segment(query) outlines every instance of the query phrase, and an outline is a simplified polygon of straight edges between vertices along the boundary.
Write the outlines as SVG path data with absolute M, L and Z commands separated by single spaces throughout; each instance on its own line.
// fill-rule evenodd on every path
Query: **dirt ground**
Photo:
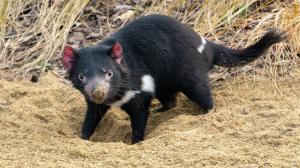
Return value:
M 123 112 L 117 109 L 111 110 L 102 121 L 91 141 L 84 141 L 79 138 L 80 130 L 85 111 L 85 104 L 79 93 L 59 80 L 54 74 L 48 73 L 37 84 L 25 81 L 16 82 L 0 81 L 0 146 L 0 167 L 136 167 L 215 167 L 234 166 L 251 167 L 255 166 L 270 167 L 300 167 L 300 76 L 297 72 L 276 84 L 271 81 L 257 78 L 249 77 L 237 77 L 215 84 L 213 89 L 216 106 L 213 111 L 205 115 L 201 115 L 201 109 L 182 96 L 178 97 L 179 101 L 178 106 L 174 109 L 164 113 L 151 113 L 146 133 L 146 141 L 136 145 L 129 145 L 131 133 L 128 116 Z

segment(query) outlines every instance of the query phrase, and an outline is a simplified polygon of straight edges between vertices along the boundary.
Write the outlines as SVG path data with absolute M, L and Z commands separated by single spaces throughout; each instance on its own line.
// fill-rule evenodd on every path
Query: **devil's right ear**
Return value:
M 70 46 L 66 45 L 64 48 L 62 55 L 63 57 L 63 64 L 65 69 L 70 70 L 73 66 L 75 58 L 75 52 L 74 48 L 73 48 Z

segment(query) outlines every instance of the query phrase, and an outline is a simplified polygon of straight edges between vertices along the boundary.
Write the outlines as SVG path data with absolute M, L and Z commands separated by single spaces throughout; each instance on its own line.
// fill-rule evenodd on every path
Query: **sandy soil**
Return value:
M 84 141 L 79 138 L 80 129 L 85 110 L 85 103 L 78 92 L 59 81 L 57 77 L 50 73 L 36 83 L 32 83 L 23 81 L 17 82 L 0 81 L 0 146 L 0 167 L 135 167 L 215 167 L 234 166 L 251 167 L 256 166 L 268 167 L 291 166 L 300 167 L 300 76 L 298 72 L 290 76 L 288 80 L 280 81 L 276 85 L 269 80 L 257 79 L 253 83 L 253 78 L 237 77 L 231 80 L 220 83 L 214 87 L 215 109 L 207 115 L 201 115 L 201 110 L 183 96 L 179 96 L 179 103 L 177 108 L 164 113 L 151 114 L 147 130 L 145 142 L 135 145 L 129 145 L 131 136 L 128 116 L 123 112 L 117 109 L 111 110 L 105 117 L 98 128 L 91 141 Z

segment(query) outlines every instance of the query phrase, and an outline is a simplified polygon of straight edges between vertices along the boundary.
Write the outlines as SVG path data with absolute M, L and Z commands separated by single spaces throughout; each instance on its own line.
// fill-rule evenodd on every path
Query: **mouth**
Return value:
M 104 101 L 104 99 L 99 99 L 101 100 L 97 99 L 92 99 L 93 102 L 97 104 L 102 104 Z
M 97 104 L 102 104 L 104 101 L 105 103 L 106 97 L 107 96 L 103 95 L 101 96 L 89 96 L 89 99 L 93 102 Z
M 96 104 L 102 104 L 105 100 L 106 102 L 106 97 L 105 96 L 99 97 L 92 96 L 91 94 L 84 93 L 84 94 L 86 98 L 86 100 L 87 100 Z

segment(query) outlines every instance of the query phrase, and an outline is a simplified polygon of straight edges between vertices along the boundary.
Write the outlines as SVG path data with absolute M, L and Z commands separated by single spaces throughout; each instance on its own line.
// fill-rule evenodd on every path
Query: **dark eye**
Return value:
M 82 73 L 81 72 L 78 76 L 79 80 L 81 80 L 83 83 L 85 80 L 85 75 L 84 77 Z
M 109 70 L 107 72 L 107 76 L 110 77 L 113 75 L 113 71 Z

